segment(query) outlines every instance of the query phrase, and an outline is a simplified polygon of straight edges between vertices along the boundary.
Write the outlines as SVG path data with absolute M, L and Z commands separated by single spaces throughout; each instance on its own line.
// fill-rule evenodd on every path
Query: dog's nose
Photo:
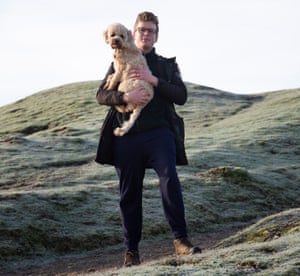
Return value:
M 113 39 L 112 42 L 113 45 L 116 46 L 120 46 L 121 45 L 121 41 L 118 39 Z

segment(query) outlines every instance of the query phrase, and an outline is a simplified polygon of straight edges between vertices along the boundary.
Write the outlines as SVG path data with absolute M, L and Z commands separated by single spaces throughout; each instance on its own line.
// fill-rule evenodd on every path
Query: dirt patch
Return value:
M 17 271 L 10 271 L 8 275 L 30 275 L 32 276 L 37 275 L 41 276 L 52 275 L 57 275 L 72 276 L 87 273 L 111 271 L 121 268 L 123 264 L 124 251 L 122 246 L 122 249 L 118 248 L 110 249 L 105 248 L 96 250 L 80 256 L 63 257 L 59 260 L 54 261 L 43 266 L 34 266 L 24 269 L 20 269 Z M 165 240 L 161 241 L 142 241 L 140 245 L 140 254 L 142 263 L 146 263 L 152 261 L 159 260 L 162 258 L 174 256 L 174 250 L 172 240 Z M 223 239 L 234 233 L 228 231 L 227 232 L 192 234 L 192 240 L 193 244 L 198 245 L 204 250 L 206 250 L 212 247 Z M 0 275 L 4 275 L 0 271 Z

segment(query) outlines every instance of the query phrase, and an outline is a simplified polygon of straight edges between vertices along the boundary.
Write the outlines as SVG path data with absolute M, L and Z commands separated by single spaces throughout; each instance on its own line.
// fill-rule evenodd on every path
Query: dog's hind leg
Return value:
M 122 126 L 115 129 L 114 131 L 114 135 L 117 136 L 122 136 L 128 132 L 131 129 L 139 115 L 142 109 L 143 108 L 137 108 L 133 110 L 133 111 L 130 115 L 130 117 L 128 121 L 123 122 Z

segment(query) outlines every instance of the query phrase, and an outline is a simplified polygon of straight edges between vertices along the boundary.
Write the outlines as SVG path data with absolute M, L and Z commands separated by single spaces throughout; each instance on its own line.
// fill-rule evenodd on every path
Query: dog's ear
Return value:
M 134 44 L 133 36 L 130 30 L 126 29 L 126 32 L 124 32 L 125 37 L 124 44 L 124 48 L 132 48 Z
M 108 30 L 105 30 L 103 33 L 103 37 L 106 43 L 109 43 L 108 38 Z
M 127 40 L 129 44 L 133 43 L 134 42 L 133 37 L 133 35 L 131 31 L 129 30 L 127 30 Z

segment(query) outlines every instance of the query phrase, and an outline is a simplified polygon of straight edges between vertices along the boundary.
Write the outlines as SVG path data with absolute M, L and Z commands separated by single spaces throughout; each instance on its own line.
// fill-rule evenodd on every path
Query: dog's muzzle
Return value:
M 111 47 L 114 49 L 123 47 L 122 46 L 122 44 L 120 40 L 118 39 L 113 39 L 111 45 Z

